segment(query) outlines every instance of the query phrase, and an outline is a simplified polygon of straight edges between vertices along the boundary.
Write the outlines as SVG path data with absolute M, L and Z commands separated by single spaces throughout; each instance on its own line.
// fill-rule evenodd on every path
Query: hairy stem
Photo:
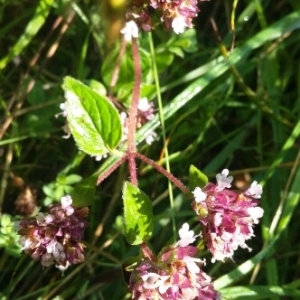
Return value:
M 190 192 L 188 188 L 178 179 L 176 177 L 161 166 L 156 163 L 156 162 L 140 153 L 136 152 L 134 153 L 135 157 L 136 157 L 150 165 L 157 170 L 167 178 L 176 186 L 183 192 L 186 193 Z
M 152 261 L 154 261 L 155 263 L 156 259 L 151 250 L 147 245 L 146 243 L 141 243 L 143 244 L 140 244 L 141 251 L 142 251 L 144 256 Z
M 97 181 L 97 185 L 98 185 L 105 179 L 114 171 L 128 158 L 127 155 L 124 155 L 124 156 L 110 167 L 103 173 L 98 177 Z
M 137 185 L 137 180 L 136 167 L 135 158 L 133 154 L 135 150 L 136 143 L 135 138 L 136 133 L 137 115 L 137 110 L 140 93 L 141 78 L 142 76 L 141 72 L 140 57 L 138 48 L 137 39 L 132 37 L 132 51 L 134 67 L 134 83 L 131 103 L 129 111 L 128 130 L 128 151 L 127 149 L 128 154 L 129 170 L 131 183 L 134 185 Z

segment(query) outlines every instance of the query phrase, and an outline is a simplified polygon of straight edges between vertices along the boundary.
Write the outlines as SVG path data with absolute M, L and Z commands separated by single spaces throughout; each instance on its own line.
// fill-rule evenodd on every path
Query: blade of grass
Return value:
M 263 299 L 270 299 L 274 298 L 274 296 L 300 298 L 300 291 L 295 289 L 279 286 L 273 286 L 267 285 L 269 286 L 252 286 L 248 287 L 240 286 L 232 287 L 222 290 L 221 292 L 223 299 L 241 299 L 239 300 L 248 299 L 254 300 Z
M 164 119 L 163 108 L 161 93 L 158 72 L 156 64 L 155 52 L 154 47 L 152 35 L 153 34 L 149 33 L 149 39 L 150 51 L 152 59 L 153 64 L 152 65 L 155 81 L 156 91 L 158 103 L 159 111 L 159 117 L 161 125 L 163 139 L 164 147 L 163 145 L 165 156 L 166 169 L 170 174 L 171 172 L 168 147 L 166 137 L 165 123 Z M 175 222 L 174 201 L 174 197 L 173 193 L 172 184 L 170 180 L 168 180 L 168 189 L 169 193 L 170 203 L 172 214 L 172 223 L 174 242 L 176 241 L 176 226 Z
M 28 45 L 39 30 L 43 25 L 50 11 L 52 4 L 54 0 L 40 0 L 39 3 L 31 20 L 27 25 L 24 32 L 16 43 L 12 47 L 8 55 L 4 57 L 0 60 L 0 69 L 5 68 L 8 63 L 16 56 L 20 54 Z

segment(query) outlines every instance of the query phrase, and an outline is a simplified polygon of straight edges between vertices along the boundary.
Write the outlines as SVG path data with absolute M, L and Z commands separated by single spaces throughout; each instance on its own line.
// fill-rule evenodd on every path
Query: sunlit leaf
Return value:
M 208 177 L 193 165 L 191 165 L 189 171 L 189 186 L 190 190 L 194 190 L 197 187 L 203 188 L 208 182 Z
M 122 138 L 122 127 L 119 115 L 112 103 L 106 98 L 80 82 L 70 77 L 66 77 L 64 87 L 66 100 L 68 124 L 74 138 L 79 148 L 88 154 L 95 156 L 99 156 L 107 153 L 117 147 Z
M 138 245 L 150 238 L 152 234 L 153 228 L 153 218 L 152 205 L 151 201 L 146 194 L 141 191 L 135 186 L 128 182 L 125 182 L 123 188 L 124 215 L 124 231 L 125 237 L 128 242 L 133 245 Z

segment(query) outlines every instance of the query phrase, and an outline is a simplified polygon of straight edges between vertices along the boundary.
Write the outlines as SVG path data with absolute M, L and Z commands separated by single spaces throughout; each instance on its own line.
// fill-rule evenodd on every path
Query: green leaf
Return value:
M 42 188 L 43 191 L 45 195 L 49 197 L 50 198 L 52 198 L 53 192 L 54 187 L 55 187 L 53 183 L 47 185 L 44 185 Z
M 1 218 L 1 225 L 2 227 L 6 227 L 11 225 L 11 219 L 9 215 L 5 214 L 3 214 Z
M 191 191 L 198 187 L 202 188 L 203 187 L 208 183 L 208 177 L 193 165 L 191 165 L 189 171 L 189 187 Z
M 149 100 L 154 98 L 156 94 L 156 88 L 154 84 L 150 85 L 152 84 L 141 84 L 140 99 L 141 99 L 145 97 Z
M 60 201 L 63 196 L 65 196 L 65 193 L 64 186 L 60 185 L 58 185 L 53 194 L 53 199 L 59 201 Z
M 79 175 L 75 174 L 70 174 L 72 175 L 68 175 L 65 180 L 65 184 L 70 185 L 74 184 L 80 181 L 83 178 Z
M 110 101 L 105 97 L 99 94 L 79 81 L 76 80 L 70 77 L 65 77 L 64 84 L 65 95 L 67 106 L 67 111 L 68 125 L 79 148 L 86 153 L 90 155 L 97 156 L 105 154 L 117 147 L 121 140 L 122 136 L 122 127 L 119 115 L 116 109 Z
M 61 186 L 63 187 L 64 191 L 65 196 L 66 195 L 69 195 L 71 192 L 72 194 L 72 192 L 74 188 L 72 186 L 66 185 Z
M 172 42 L 172 46 L 178 46 L 182 48 L 185 52 L 192 53 L 197 51 L 197 46 L 198 42 L 197 41 L 196 30 L 194 29 L 187 29 L 183 34 L 179 35 L 178 36 L 177 40 L 173 43 Z
M 96 176 L 92 176 L 83 180 L 77 184 L 75 186 L 73 190 L 70 194 L 73 200 L 73 205 L 76 207 L 90 206 L 93 202 L 95 191 L 96 182 L 98 177 Z
M 125 237 L 129 244 L 134 245 L 138 245 L 142 243 L 151 237 L 153 230 L 153 216 L 152 205 L 151 201 L 146 194 L 141 191 L 135 186 L 128 182 L 125 182 L 123 188 L 124 214 L 124 231 Z
M 173 53 L 166 51 L 162 51 L 164 52 L 156 52 L 155 55 L 155 61 L 157 66 L 158 72 L 160 72 L 164 71 L 167 67 L 171 65 L 174 59 L 174 57 Z
M 107 93 L 105 86 L 100 82 L 94 79 L 90 79 L 92 80 L 88 80 L 86 83 L 90 88 L 99 94 L 105 96 Z
M 173 53 L 182 58 L 184 58 L 184 50 L 183 52 L 182 48 L 178 47 L 169 47 L 168 50 Z
M 129 106 L 131 100 L 132 90 L 133 83 L 131 82 L 127 83 L 125 83 L 118 88 L 117 91 L 117 99 L 120 101 L 124 103 L 125 102 Z

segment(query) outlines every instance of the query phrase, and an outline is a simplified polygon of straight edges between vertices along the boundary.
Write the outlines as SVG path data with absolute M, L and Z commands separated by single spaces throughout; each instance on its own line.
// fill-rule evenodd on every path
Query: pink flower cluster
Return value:
M 161 21 L 165 24 L 166 28 L 173 28 L 174 32 L 178 34 L 183 32 L 186 27 L 191 29 L 192 25 L 192 19 L 196 17 L 199 10 L 197 6 L 197 0 L 175 0 L 171 1 L 167 0 L 150 0 L 150 4 L 152 7 L 161 11 Z
M 25 219 L 19 222 L 16 225 L 18 232 L 21 237 L 18 243 L 22 246 L 22 250 L 36 260 L 41 260 L 41 264 L 46 267 L 55 264 L 57 268 L 63 271 L 73 264 L 76 264 L 84 261 L 83 246 L 80 242 L 82 239 L 84 231 L 88 224 L 84 219 L 88 213 L 88 208 L 77 209 L 72 206 L 72 198 L 67 195 L 61 199 L 61 203 L 49 206 L 49 213 L 46 215 L 39 213 L 35 218 Z
M 121 32 L 126 40 L 130 41 L 132 37 L 137 38 L 139 29 L 142 29 L 146 31 L 151 31 L 154 27 L 154 21 L 153 21 L 151 9 L 159 14 L 160 21 L 164 24 L 167 29 L 173 29 L 176 34 L 183 33 L 186 28 L 192 28 L 192 21 L 197 15 L 199 11 L 197 4 L 198 0 L 132 0 L 127 10 L 126 17 L 127 22 Z
M 177 243 L 162 249 L 162 250 L 155 259 L 151 259 L 144 257 L 133 271 L 130 278 L 129 287 L 132 292 L 132 299 L 145 300 L 155 299 L 176 300 L 194 300 L 198 299 L 207 300 L 211 300 L 220 299 L 220 294 L 214 290 L 210 277 L 199 268 L 206 264 L 204 260 L 195 257 L 198 251 L 196 247 L 188 245 L 195 241 L 194 231 L 189 230 L 189 226 L 186 222 L 179 231 L 180 239 Z
M 229 190 L 233 177 L 229 176 L 229 171 L 226 169 L 216 176 L 217 184 L 209 183 L 204 188 L 197 187 L 193 192 L 195 198 L 192 205 L 202 225 L 203 237 L 209 250 L 213 256 L 212 262 L 217 260 L 224 261 L 225 258 L 232 258 L 234 252 L 238 247 L 251 249 L 244 242 L 254 236 L 253 229 L 253 225 L 258 223 L 263 214 L 263 209 L 257 206 L 262 193 L 262 187 L 255 180 L 247 190 L 239 191 Z

